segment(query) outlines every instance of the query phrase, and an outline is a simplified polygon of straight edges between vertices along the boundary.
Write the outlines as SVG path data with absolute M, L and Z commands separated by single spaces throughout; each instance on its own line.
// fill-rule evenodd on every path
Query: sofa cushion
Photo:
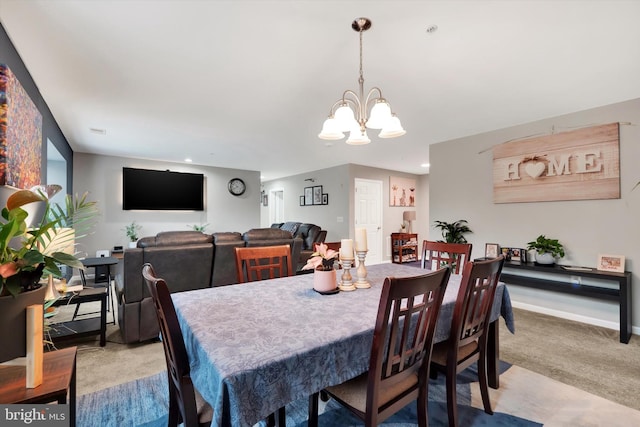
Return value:
M 274 240 L 287 239 L 289 240 L 293 238 L 293 233 L 282 229 L 268 228 L 259 228 L 255 229 L 252 229 L 246 232 L 242 235 L 242 239 L 246 242 L 258 240 Z
M 319 226 L 313 224 L 303 223 L 298 229 L 297 236 L 303 239 L 303 249 L 309 250 L 313 249 L 313 243 L 316 242 L 321 230 Z
M 143 238 L 138 241 L 138 247 L 157 247 L 166 246 L 185 245 L 209 243 L 213 243 L 213 237 L 198 231 L 171 231 L 167 232 L 162 232 L 153 237 L 147 237 Z
M 285 230 L 290 232 L 293 236 L 295 236 L 299 227 L 301 223 L 299 222 L 284 222 L 280 227 L 281 230 Z

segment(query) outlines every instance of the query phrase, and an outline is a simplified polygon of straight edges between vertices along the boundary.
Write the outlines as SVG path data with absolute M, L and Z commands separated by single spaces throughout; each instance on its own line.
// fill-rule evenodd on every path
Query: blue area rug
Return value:
M 128 426 L 166 426 L 168 409 L 168 391 L 166 371 L 158 374 L 131 382 L 122 384 L 79 397 L 77 404 L 77 427 L 111 426 L 115 427 Z M 458 375 L 457 381 L 459 426 L 507 426 L 511 427 L 528 426 L 540 426 L 541 424 L 507 414 L 495 412 L 493 416 L 486 414 L 483 410 L 470 406 L 471 398 L 470 383 L 478 380 L 474 366 Z M 429 393 L 429 422 L 431 427 L 448 426 L 446 403 L 446 394 L 443 375 L 439 375 L 438 380 L 430 380 Z M 330 401 L 319 418 L 319 426 L 360 426 L 364 424 L 337 403 Z M 303 427 L 307 425 L 308 399 L 302 399 L 286 406 L 287 426 L 296 427 Z M 388 427 L 412 427 L 417 425 L 416 404 L 410 404 L 380 425 Z M 508 364 L 501 362 L 501 373 L 510 368 Z

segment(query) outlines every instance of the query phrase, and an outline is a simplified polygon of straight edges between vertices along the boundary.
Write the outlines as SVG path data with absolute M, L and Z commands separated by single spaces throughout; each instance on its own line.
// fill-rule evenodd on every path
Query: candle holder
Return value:
M 361 251 L 356 249 L 356 253 L 359 261 L 359 264 L 356 270 L 357 277 L 357 281 L 354 286 L 359 289 L 363 289 L 370 288 L 371 284 L 366 280 L 367 276 L 367 271 L 365 265 L 365 261 L 366 255 L 368 251 L 366 250 Z
M 353 280 L 350 271 L 354 261 L 354 258 L 341 258 L 340 262 L 343 268 L 343 272 L 341 278 L 339 288 L 342 291 L 352 291 L 356 289 L 356 287 L 353 283 Z

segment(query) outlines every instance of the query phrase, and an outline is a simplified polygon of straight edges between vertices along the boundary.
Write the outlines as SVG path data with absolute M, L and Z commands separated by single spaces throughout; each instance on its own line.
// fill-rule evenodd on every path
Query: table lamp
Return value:
M 417 219 L 416 218 L 416 211 L 404 211 L 403 214 L 403 221 L 407 222 L 409 223 L 408 230 L 409 233 L 412 233 L 412 222 Z

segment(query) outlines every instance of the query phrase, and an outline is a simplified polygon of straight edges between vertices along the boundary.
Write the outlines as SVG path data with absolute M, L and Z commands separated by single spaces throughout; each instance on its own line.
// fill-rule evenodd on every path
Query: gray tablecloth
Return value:
M 383 281 L 386 276 L 400 277 L 420 274 L 416 269 L 396 264 L 381 264 L 368 267 L 371 288 L 323 296 L 312 289 L 313 274 L 172 294 L 190 358 L 193 382 L 203 396 L 214 408 L 214 425 L 250 426 L 291 401 L 306 397 L 327 386 L 341 383 L 367 370 L 374 325 Z M 437 325 L 436 342 L 448 338 L 452 312 L 461 276 L 451 276 Z M 497 291 L 491 320 L 499 318 L 502 307 L 512 329 L 513 321 L 506 287 L 502 284 Z

